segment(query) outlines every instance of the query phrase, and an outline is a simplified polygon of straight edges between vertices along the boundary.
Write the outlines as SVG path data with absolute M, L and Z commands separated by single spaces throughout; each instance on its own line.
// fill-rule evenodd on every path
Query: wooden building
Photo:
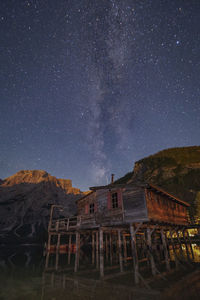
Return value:
M 145 267 L 150 269 L 152 275 L 160 274 L 163 263 L 168 272 L 171 268 L 172 259 L 177 269 L 184 260 L 191 261 L 194 257 L 191 241 L 187 230 L 189 222 L 187 209 L 189 204 L 166 192 L 160 188 L 151 184 L 111 184 L 106 186 L 92 187 L 91 192 L 86 195 L 77 201 L 77 215 L 64 219 L 53 220 L 53 208 L 52 207 L 48 231 L 48 239 L 46 261 L 46 270 L 49 270 L 50 256 L 55 256 L 55 269 L 59 270 L 59 260 L 61 255 L 67 255 L 68 266 L 74 261 L 74 273 L 79 270 L 81 262 L 81 249 L 87 244 L 90 254 L 91 264 L 96 270 L 100 272 L 100 278 L 105 277 L 105 272 L 109 272 L 109 268 L 119 267 L 120 273 L 123 273 L 131 263 L 133 268 L 135 283 L 145 282 L 141 272 Z M 186 254 L 182 253 L 185 248 Z
M 101 225 L 104 226 L 110 226 L 122 224 L 128 224 L 132 222 L 155 222 L 179 225 L 188 225 L 188 216 L 187 209 L 190 205 L 185 202 L 157 187 L 151 184 L 135 185 L 126 184 L 124 185 L 116 185 L 112 184 L 108 186 L 94 187 L 91 188 L 91 192 L 77 201 L 78 216 L 79 216 L 81 220 L 80 222 L 81 226 L 92 227 Z

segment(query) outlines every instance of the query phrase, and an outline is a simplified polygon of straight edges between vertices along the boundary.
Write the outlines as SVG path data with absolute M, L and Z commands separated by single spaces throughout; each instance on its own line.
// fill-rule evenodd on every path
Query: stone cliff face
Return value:
M 56 204 L 64 206 L 66 208 L 61 212 L 63 216 L 73 215 L 76 211 L 76 207 L 75 202 L 82 194 L 80 190 L 73 187 L 71 180 L 65 179 L 58 179 L 44 171 L 40 170 L 27 171 L 20 171 L 13 175 L 1 181 L 0 186 L 0 237 L 4 242 L 19 241 L 39 241 L 43 239 L 43 235 L 45 234 L 49 218 L 50 208 L 51 204 Z M 54 216 L 58 217 L 61 213 L 58 209 L 55 209 Z
M 200 206 L 200 201 L 198 196 L 200 192 L 200 146 L 196 146 L 192 147 L 174 148 L 164 150 L 143 159 L 135 163 L 133 171 L 127 174 L 115 182 L 121 183 L 128 182 L 128 183 L 140 181 L 150 182 L 161 187 L 165 190 L 182 199 L 190 203 L 191 205 L 191 215 L 200 215 L 200 208 L 198 213 L 197 210 L 197 206 Z

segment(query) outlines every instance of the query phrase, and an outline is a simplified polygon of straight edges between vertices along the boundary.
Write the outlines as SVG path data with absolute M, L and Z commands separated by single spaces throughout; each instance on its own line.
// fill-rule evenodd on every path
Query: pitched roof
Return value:
M 190 204 L 178 198 L 163 190 L 162 188 L 158 187 L 157 186 L 150 183 L 149 184 L 148 183 L 149 187 L 155 190 L 157 190 L 157 191 L 166 195 L 170 198 L 171 198 L 177 201 L 178 202 L 179 202 L 184 205 L 189 207 L 190 205 Z

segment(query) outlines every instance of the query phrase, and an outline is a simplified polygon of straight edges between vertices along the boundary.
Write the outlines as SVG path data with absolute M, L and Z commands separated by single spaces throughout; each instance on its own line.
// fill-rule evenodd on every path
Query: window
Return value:
M 92 214 L 94 213 L 94 203 L 91 203 L 89 206 L 89 213 Z
M 118 194 L 117 193 L 113 193 L 112 196 L 111 200 L 112 198 L 112 208 L 118 208 Z

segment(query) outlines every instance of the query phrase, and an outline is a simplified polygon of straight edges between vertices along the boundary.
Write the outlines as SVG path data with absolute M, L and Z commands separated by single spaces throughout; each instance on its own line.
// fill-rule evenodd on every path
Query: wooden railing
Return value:
M 80 218 L 76 216 L 74 217 L 64 218 L 62 219 L 52 220 L 50 225 L 49 223 L 49 230 L 52 231 L 67 230 L 75 228 L 80 225 Z
M 120 209 L 115 209 L 117 210 L 107 211 L 100 213 L 88 214 L 79 216 L 75 216 L 67 218 L 59 219 L 53 219 L 49 224 L 49 231 L 59 231 L 61 230 L 66 231 L 77 228 L 81 226 L 93 225 L 108 221 L 109 220 L 114 220 L 119 216 L 123 221 L 123 211 Z
M 54 220 L 51 221 L 51 224 L 49 224 L 49 231 L 58 231 L 62 230 L 67 231 L 82 226 L 80 225 L 91 224 L 95 224 L 96 220 L 95 215 L 85 215 L 83 216 L 77 216 L 66 218 Z

